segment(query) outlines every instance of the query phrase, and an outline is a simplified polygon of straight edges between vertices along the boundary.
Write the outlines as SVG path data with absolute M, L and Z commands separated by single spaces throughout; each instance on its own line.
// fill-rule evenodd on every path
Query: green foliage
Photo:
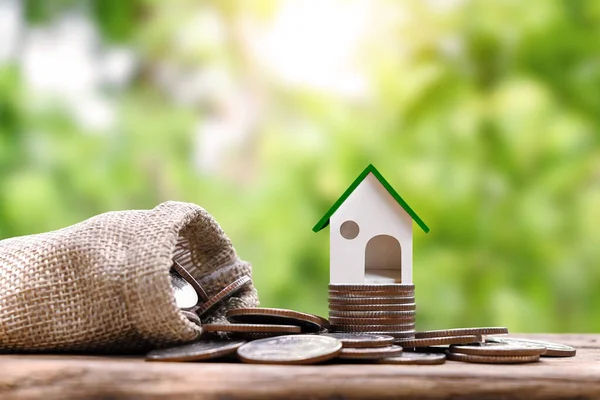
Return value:
M 279 87 L 267 76 L 258 81 L 269 94 L 269 108 L 257 134 L 225 158 L 220 169 L 207 175 L 194 166 L 195 127 L 199 109 L 177 105 L 155 87 L 148 75 L 159 59 L 167 58 L 186 67 L 211 61 L 226 71 L 245 71 L 238 43 L 232 41 L 230 48 L 200 49 L 201 58 L 170 48 L 168 39 L 198 4 L 188 1 L 162 2 L 120 1 L 96 2 L 93 13 L 106 41 L 129 41 L 138 47 L 142 72 L 124 94 L 114 96 L 121 116 L 116 130 L 100 134 L 83 130 L 60 108 L 41 112 L 30 104 L 31 97 L 14 65 L 0 68 L 0 238 L 57 229 L 110 209 L 149 208 L 169 198 L 200 204 L 215 216 L 233 241 L 240 255 L 254 264 L 254 279 L 263 305 L 327 314 L 328 232 L 312 233 L 311 228 L 367 164 L 373 163 L 432 230 L 428 235 L 414 228 L 414 272 L 420 329 L 504 324 L 514 331 L 547 332 L 590 332 L 600 330 L 600 320 L 595 317 L 600 306 L 600 229 L 600 58 L 600 7 L 593 1 L 494 2 L 467 1 L 444 13 L 425 8 L 422 1 L 404 2 L 412 18 L 387 33 L 385 52 L 373 48 L 363 62 L 374 85 L 373 101 L 353 102 L 316 91 Z M 42 21 L 47 10 L 66 2 L 29 2 L 28 14 L 32 22 Z M 241 12 L 229 2 L 211 5 L 230 22 Z M 264 18 L 276 8 L 269 1 L 244 6 Z M 402 43 L 403 52 L 393 50 Z

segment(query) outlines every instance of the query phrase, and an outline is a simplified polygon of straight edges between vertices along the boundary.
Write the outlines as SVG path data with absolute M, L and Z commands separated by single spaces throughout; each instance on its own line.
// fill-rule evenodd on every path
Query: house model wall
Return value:
M 351 194 L 330 219 L 330 282 L 338 284 L 351 283 L 412 283 L 412 219 L 392 197 L 373 175 L 369 174 Z M 358 227 L 357 237 L 347 234 L 352 223 Z
M 412 284 L 412 227 L 414 219 L 427 233 L 429 229 L 373 166 L 369 165 L 313 229 L 316 233 L 330 223 L 330 284 L 395 283 Z

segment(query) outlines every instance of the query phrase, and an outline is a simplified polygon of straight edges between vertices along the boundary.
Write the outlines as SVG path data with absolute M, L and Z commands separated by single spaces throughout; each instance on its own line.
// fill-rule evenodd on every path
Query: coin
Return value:
M 173 289 L 173 292 L 177 306 L 182 309 L 190 309 L 194 307 L 198 304 L 198 295 L 195 289 L 178 273 L 174 270 L 171 270 L 169 274 L 171 279 L 171 285 Z
M 414 324 L 414 316 L 407 316 L 405 317 L 384 317 L 362 318 L 353 318 L 331 317 L 329 319 L 332 325 L 390 325 L 409 324 Z
M 455 329 L 439 330 L 421 331 L 416 333 L 416 338 L 422 338 L 445 337 L 451 336 L 474 335 L 485 335 L 506 334 L 508 333 L 508 329 L 504 327 L 480 327 L 476 328 L 459 328 Z
M 375 334 L 383 334 L 387 335 L 392 336 L 398 340 L 399 339 L 414 339 L 414 331 L 371 331 L 368 333 Z M 397 341 L 394 343 L 398 344 Z
M 327 293 L 328 293 L 330 297 L 334 296 L 345 297 L 386 297 L 415 297 L 415 290 L 411 289 L 401 291 L 387 290 L 373 290 L 365 291 L 353 290 L 333 289 L 329 289 Z
M 328 292 L 329 297 L 361 298 L 378 297 L 414 297 L 414 290 L 408 290 L 400 292 L 396 291 L 383 290 L 361 291 L 338 290 L 334 290 L 330 289 Z
M 329 305 L 346 305 L 355 304 L 360 305 L 383 304 L 408 304 L 415 303 L 415 299 L 414 296 L 407 296 L 403 297 L 399 296 L 381 297 L 353 297 L 333 296 L 329 296 Z
M 174 260 L 172 265 L 172 269 L 173 269 L 184 279 L 194 288 L 200 298 L 201 298 L 204 303 L 210 299 L 202 287 L 194 277 L 178 262 Z
M 233 353 L 246 342 L 242 340 L 226 341 L 204 340 L 192 343 L 169 348 L 161 349 L 152 351 L 146 355 L 146 361 L 195 361 L 212 359 L 221 357 Z
M 429 365 L 444 364 L 446 359 L 445 354 L 417 353 L 402 353 L 401 355 L 393 357 L 384 358 L 379 360 L 379 363 L 386 364 L 393 364 L 416 365 Z
M 438 345 L 463 344 L 477 343 L 482 338 L 474 335 L 464 335 L 462 336 L 441 337 L 435 338 L 409 339 L 397 339 L 395 343 L 399 344 L 406 348 L 407 347 L 424 347 Z
M 342 348 L 342 343 L 337 339 L 330 337 L 319 335 L 294 335 L 292 336 L 282 336 L 266 339 L 262 339 L 247 343 L 238 349 L 238 355 L 242 361 L 250 363 L 273 364 L 312 364 L 329 360 L 336 357 L 340 352 Z
M 524 346 L 541 346 L 546 347 L 546 352 L 541 356 L 548 357 L 572 357 L 576 355 L 576 349 L 570 346 L 551 342 L 535 340 L 506 337 L 486 337 L 486 342 L 499 343 L 512 344 Z
M 281 333 L 300 333 L 301 329 L 299 326 L 285 325 L 253 324 L 202 324 L 202 329 L 207 332 L 237 332 L 260 333 L 266 333 L 270 332 Z
M 456 353 L 449 353 L 446 355 L 449 360 L 466 362 L 475 363 L 498 364 L 512 364 L 525 363 L 536 362 L 540 360 L 540 355 L 520 356 L 485 356 L 471 355 Z
M 416 307 L 414 303 L 410 304 L 398 304 L 400 305 L 392 304 L 360 304 L 362 305 L 354 304 L 346 305 L 330 304 L 329 307 L 330 311 L 414 311 Z
M 408 318 L 406 317 L 414 318 L 415 314 L 415 311 L 330 311 L 330 317 L 347 318 L 368 318 L 385 317 Z
M 371 359 L 371 360 L 394 356 L 402 354 L 402 346 L 393 345 L 392 346 L 372 348 L 343 348 L 341 352 L 338 357 L 341 359 Z
M 340 297 L 344 299 L 356 299 L 356 301 L 360 301 L 360 299 L 369 299 L 374 297 L 383 298 L 387 297 L 388 298 L 406 297 L 407 298 L 412 297 L 414 300 L 415 295 L 414 293 L 400 293 L 378 292 L 335 292 L 329 291 L 328 294 L 329 298 L 338 298 Z M 415 300 L 408 302 L 413 304 Z
M 198 325 L 201 325 L 201 321 L 199 317 L 194 313 L 190 311 L 188 311 L 182 310 L 181 313 L 190 321 Z
M 197 306 L 194 311 L 200 316 L 206 312 L 217 304 L 226 299 L 234 294 L 251 281 L 251 278 L 248 276 L 242 276 L 227 286 L 201 306 Z
M 286 335 L 292 335 L 296 333 L 273 332 L 230 332 L 230 336 L 235 338 L 249 341 L 262 339 L 276 337 Z
M 486 356 L 524 356 L 541 355 L 546 352 L 546 348 L 543 346 L 526 346 L 513 344 L 495 343 L 484 343 L 476 345 L 453 345 L 449 348 L 451 352 L 456 353 Z
M 341 341 L 344 348 L 362 348 L 383 347 L 393 345 L 394 339 L 393 337 L 385 335 L 379 335 L 365 334 L 353 333 L 338 332 L 334 333 L 326 333 L 322 335 L 335 338 Z
M 414 284 L 329 284 L 329 290 L 339 290 L 367 292 L 370 291 L 394 291 L 398 292 L 409 291 L 414 290 L 415 287 Z
M 335 331 L 352 332 L 361 332 L 384 331 L 407 331 L 409 330 L 415 333 L 414 329 L 415 323 L 410 323 L 408 324 L 401 324 L 379 325 L 333 325 L 331 329 Z
M 290 310 L 274 308 L 239 308 L 237 309 L 232 309 L 227 312 L 227 318 L 234 322 L 265 324 L 293 325 L 302 327 L 303 331 L 312 332 L 317 332 L 324 328 L 322 324 L 323 319 L 314 315 Z

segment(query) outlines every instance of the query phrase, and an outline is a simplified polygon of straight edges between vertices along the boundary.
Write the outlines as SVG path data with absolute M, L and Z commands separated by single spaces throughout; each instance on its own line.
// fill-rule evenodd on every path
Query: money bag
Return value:
M 177 202 L 165 202 L 150 210 L 133 210 L 104 213 L 69 227 L 52 232 L 0 240 L 0 352 L 75 352 L 130 353 L 195 340 L 201 334 L 201 327 L 189 321 L 176 305 L 169 274 L 175 253 L 188 259 L 189 273 L 197 279 L 210 297 L 241 276 L 251 276 L 251 265 L 239 258 L 230 240 L 212 216 L 198 205 Z M 258 306 L 258 295 L 251 282 L 242 290 L 203 318 L 222 321 L 228 308 Z

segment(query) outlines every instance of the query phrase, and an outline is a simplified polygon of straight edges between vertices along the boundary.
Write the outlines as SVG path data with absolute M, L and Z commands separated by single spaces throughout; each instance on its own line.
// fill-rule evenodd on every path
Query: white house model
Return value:
M 373 165 L 369 165 L 335 203 L 317 224 L 312 228 L 315 233 L 330 225 L 330 283 L 335 284 L 396 283 L 412 284 L 412 222 L 414 221 L 427 233 L 429 228 L 391 186 Z

